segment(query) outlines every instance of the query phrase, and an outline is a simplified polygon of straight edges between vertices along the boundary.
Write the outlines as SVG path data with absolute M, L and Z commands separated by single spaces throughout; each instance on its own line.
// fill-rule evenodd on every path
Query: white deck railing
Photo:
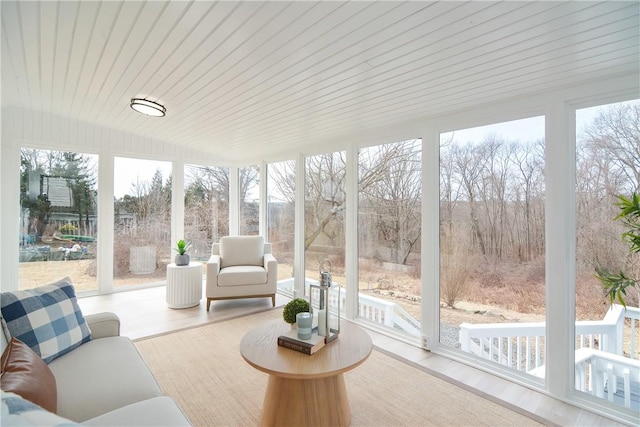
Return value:
M 640 382 L 640 359 L 639 355 L 640 345 L 636 331 L 640 320 L 640 308 L 625 307 L 613 304 L 602 321 L 577 321 L 575 325 L 576 341 L 576 388 L 603 398 L 606 391 L 608 400 L 613 400 L 620 385 L 622 397 L 618 396 L 618 400 L 624 400 L 624 406 L 630 407 L 632 385 L 638 386 Z M 540 322 L 528 323 L 478 324 L 460 324 L 460 342 L 462 350 L 524 372 L 544 378 L 545 348 L 545 322 Z
M 379 325 L 398 330 L 412 336 L 420 337 L 420 323 L 415 319 L 405 310 L 396 303 L 360 293 L 358 307 L 358 316 Z M 278 281 L 278 288 L 289 296 L 293 295 L 293 279 Z M 341 298 L 340 305 L 343 314 L 346 298 L 346 289 L 342 286 L 340 294 Z M 306 278 L 306 285 L 318 282 Z M 331 302 L 335 305 L 335 300 Z
M 606 399 L 611 402 L 615 402 L 629 408 L 633 405 L 635 410 L 639 410 L 640 406 L 637 401 L 632 401 L 632 387 L 640 384 L 640 361 L 610 353 L 587 348 L 581 348 L 576 351 L 575 362 L 575 389 Z
M 544 364 L 545 337 L 545 322 L 533 322 L 529 323 L 460 324 L 460 343 L 463 350 L 518 370 L 529 371 L 539 367 Z M 577 321 L 575 325 L 576 339 L 576 349 L 588 348 L 637 359 L 639 346 L 636 334 L 637 325 L 640 318 L 640 309 L 630 307 L 626 309 L 618 305 L 613 305 L 601 321 Z M 625 335 L 628 340 L 625 344 Z
M 636 332 L 640 323 L 640 308 L 612 305 L 602 321 L 577 321 L 575 326 L 576 340 L 576 389 L 604 398 L 606 393 L 608 400 L 623 400 L 626 408 L 634 404 L 631 398 L 631 386 L 640 383 L 640 338 Z M 459 334 L 461 349 L 517 370 L 524 371 L 544 378 L 546 331 L 544 322 L 529 322 L 531 323 L 461 324 Z M 397 304 L 380 298 L 362 294 L 359 298 L 358 316 L 379 325 L 399 330 L 415 337 L 420 337 L 420 323 Z M 293 291 L 293 279 L 279 282 L 277 287 Z M 340 298 L 341 311 L 345 308 L 346 290 L 341 287 Z M 307 284 L 318 282 L 307 279 Z

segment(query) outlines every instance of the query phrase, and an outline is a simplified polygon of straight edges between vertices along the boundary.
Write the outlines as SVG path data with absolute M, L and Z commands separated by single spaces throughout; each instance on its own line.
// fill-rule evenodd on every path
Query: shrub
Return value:
M 286 304 L 283 310 L 283 318 L 286 323 L 292 324 L 296 322 L 296 317 L 297 313 L 304 312 L 309 312 L 310 310 L 309 302 L 304 299 L 300 298 L 296 298 Z

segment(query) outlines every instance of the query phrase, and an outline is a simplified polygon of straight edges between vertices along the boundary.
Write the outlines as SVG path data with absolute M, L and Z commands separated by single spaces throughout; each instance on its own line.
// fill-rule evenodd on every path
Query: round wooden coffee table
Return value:
M 281 426 L 285 425 L 306 426 L 349 426 L 351 415 L 343 373 L 357 367 L 367 359 L 372 350 L 372 342 L 368 334 L 360 328 L 348 322 L 341 322 L 340 334 L 338 338 L 325 346 L 313 355 L 307 355 L 277 345 L 277 337 L 291 328 L 283 320 L 276 320 L 260 326 L 248 332 L 242 339 L 240 345 L 241 355 L 248 364 L 269 375 L 261 417 L 261 426 Z

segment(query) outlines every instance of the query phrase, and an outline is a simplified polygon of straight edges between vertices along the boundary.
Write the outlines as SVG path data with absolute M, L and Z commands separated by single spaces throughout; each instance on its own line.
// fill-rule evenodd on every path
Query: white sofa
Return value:
M 120 327 L 119 318 L 111 312 L 84 316 L 91 331 L 92 340 L 53 360 L 48 365 L 56 380 L 57 392 L 57 415 L 87 426 L 187 426 L 191 424 L 172 398 L 163 395 L 161 389 L 131 340 L 119 335 Z M 3 331 L 1 338 L 2 353 L 7 346 L 9 338 Z
M 271 243 L 265 243 L 262 236 L 226 236 L 221 238 L 219 243 L 212 244 L 212 254 L 206 266 L 207 270 L 206 284 L 207 312 L 210 308 L 212 300 L 247 298 L 271 297 L 273 306 L 275 306 L 275 297 L 277 289 L 277 262 L 271 251 Z

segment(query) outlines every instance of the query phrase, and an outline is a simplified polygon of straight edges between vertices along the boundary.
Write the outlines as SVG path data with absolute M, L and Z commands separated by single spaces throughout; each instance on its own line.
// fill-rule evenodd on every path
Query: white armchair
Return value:
M 277 262 L 271 252 L 271 243 L 265 243 L 262 236 L 225 236 L 220 239 L 220 243 L 213 243 L 211 256 L 207 264 L 206 288 L 207 312 L 213 300 L 246 298 L 271 297 L 273 306 L 275 306 L 275 297 L 277 286 Z

